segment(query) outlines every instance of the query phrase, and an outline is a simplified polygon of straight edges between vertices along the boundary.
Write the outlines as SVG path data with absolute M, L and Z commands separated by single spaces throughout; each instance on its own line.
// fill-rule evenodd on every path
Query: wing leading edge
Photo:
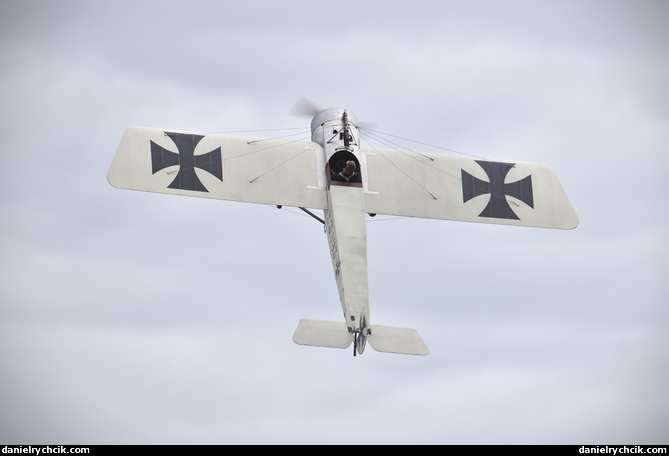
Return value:
M 130 127 L 124 134 L 107 176 L 111 185 L 118 188 L 246 202 L 322 209 L 327 206 L 324 182 L 323 148 L 313 142 L 272 140 L 217 134 L 204 134 L 140 127 Z

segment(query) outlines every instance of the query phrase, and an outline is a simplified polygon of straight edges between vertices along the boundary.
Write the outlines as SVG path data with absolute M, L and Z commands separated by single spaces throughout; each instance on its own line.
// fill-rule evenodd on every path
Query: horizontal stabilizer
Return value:
M 349 347 L 353 341 L 353 334 L 348 332 L 348 328 L 345 322 L 337 322 L 305 319 L 301 319 L 293 336 L 293 340 L 296 344 L 303 345 L 325 347 L 345 349 Z
M 375 351 L 383 352 L 424 356 L 429 353 L 429 349 L 415 329 L 384 326 L 375 325 L 371 325 L 371 334 L 367 336 L 367 341 Z

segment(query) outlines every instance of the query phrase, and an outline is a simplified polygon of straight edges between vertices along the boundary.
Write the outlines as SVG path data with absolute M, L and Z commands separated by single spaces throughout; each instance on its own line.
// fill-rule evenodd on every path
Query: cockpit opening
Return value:
M 342 150 L 333 154 L 328 162 L 328 176 L 330 183 L 337 185 L 346 185 L 348 184 L 358 186 L 362 185 L 360 170 L 360 165 L 358 160 L 352 152 L 346 150 Z

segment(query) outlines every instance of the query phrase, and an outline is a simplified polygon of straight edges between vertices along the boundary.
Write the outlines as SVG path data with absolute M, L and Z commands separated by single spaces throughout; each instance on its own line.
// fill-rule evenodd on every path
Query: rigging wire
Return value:
M 431 144 L 406 138 L 388 133 L 378 131 L 369 129 L 365 129 L 366 131 L 378 134 L 385 135 L 411 142 L 442 150 L 464 155 L 475 158 L 483 158 L 478 156 L 460 151 Z
M 404 154 L 411 158 L 415 159 L 417 158 L 413 157 L 406 153 L 408 151 L 421 156 L 430 160 L 434 162 L 434 158 L 420 152 L 417 152 L 407 148 L 403 148 L 398 144 L 393 142 L 386 139 L 382 139 L 377 135 L 369 133 L 375 140 L 392 149 Z
M 226 131 L 212 132 L 209 134 L 221 134 L 242 133 L 263 132 L 270 131 L 274 131 L 297 130 L 308 130 L 308 127 L 291 127 L 289 128 L 284 128 L 264 129 L 244 130 Z
M 425 191 L 436 200 L 436 196 L 420 184 L 399 166 L 393 162 L 371 143 L 370 139 L 377 141 L 383 145 L 441 173 L 462 182 L 461 176 L 454 175 L 428 163 L 421 161 L 417 156 L 429 159 L 434 162 L 434 158 L 426 154 L 404 147 L 396 142 L 382 136 L 383 135 L 394 138 L 474 158 L 483 158 L 475 155 L 444 147 L 368 128 L 360 127 L 361 136 L 369 145 L 373 149 L 408 178 Z M 300 132 L 269 138 L 261 138 L 249 141 L 246 144 L 253 144 L 265 141 L 277 140 L 302 135 L 300 138 L 233 156 L 223 158 L 223 161 L 241 157 L 265 151 L 300 141 L 311 142 L 310 136 L 304 135 L 311 129 L 304 127 L 291 127 L 285 128 L 242 130 L 215 132 L 219 134 L 265 132 L 295 130 L 301 130 Z M 249 182 L 252 182 L 284 165 L 306 152 L 307 149 L 289 158 L 285 161 L 254 178 Z M 406 217 L 400 217 L 392 219 L 381 219 L 372 221 L 386 221 L 400 219 Z M 490 195 L 493 197 L 498 195 Z
M 375 151 L 392 165 L 396 168 L 408 178 L 421 188 L 426 192 L 435 200 L 437 200 L 437 197 L 428 190 L 414 179 L 407 173 L 394 163 L 387 157 L 378 149 L 372 146 L 372 147 Z
M 304 150 L 286 160 L 278 165 L 259 175 L 249 181 L 249 183 L 252 183 L 258 179 L 282 166 L 300 156 L 306 152 L 307 150 L 311 150 L 311 148 L 305 148 Z
M 387 146 L 391 149 L 417 161 L 425 166 L 435 169 L 445 175 L 457 180 L 458 182 L 462 182 L 462 176 L 454 175 L 428 163 L 426 163 L 406 153 L 406 150 L 398 149 L 400 145 L 387 139 L 379 137 L 379 135 L 385 135 L 419 144 L 468 156 L 474 158 L 483 159 L 474 155 L 422 142 L 387 133 L 369 129 L 365 129 L 369 136 Z M 368 138 L 363 138 L 373 149 L 384 157 L 389 162 L 399 170 L 431 195 L 434 199 L 438 199 L 413 179 L 405 172 L 383 155 L 382 152 L 371 144 Z M 516 202 L 497 195 L 490 194 L 490 199 L 494 198 L 498 201 L 510 202 L 518 207 Z M 479 186 L 475 183 L 475 187 L 484 191 L 488 189 Z M 408 150 L 422 156 L 423 154 L 407 149 Z M 395 145 L 396 147 L 389 146 L 389 144 Z
M 286 135 L 276 137 L 268 138 L 261 138 L 255 139 L 251 141 L 247 141 L 247 144 L 250 144 L 265 141 L 273 140 L 282 139 L 299 135 L 304 135 L 304 132 L 296 132 L 298 133 L 293 133 Z
M 300 138 L 283 142 L 263 148 L 239 154 L 234 156 L 222 158 L 223 161 L 232 159 L 246 156 L 265 151 L 297 142 L 305 141 L 303 137 Z
M 406 153 L 406 151 L 399 149 L 395 147 L 388 147 L 393 150 L 401 153 L 417 161 L 423 165 L 431 168 L 459 181 L 462 181 L 461 176 L 457 176 L 450 173 L 428 163 L 423 162 L 412 156 Z M 380 150 L 375 147 L 366 139 L 372 149 L 373 149 L 383 156 L 383 154 Z M 406 175 L 409 176 L 394 163 L 392 164 L 396 167 Z M 377 137 L 376 140 L 377 140 L 385 145 L 384 141 Z M 390 162 L 388 158 L 384 156 L 384 158 Z M 428 191 L 435 199 L 437 198 Z M 429 157 L 433 162 L 434 158 Z M 416 153 L 422 156 L 424 154 Z

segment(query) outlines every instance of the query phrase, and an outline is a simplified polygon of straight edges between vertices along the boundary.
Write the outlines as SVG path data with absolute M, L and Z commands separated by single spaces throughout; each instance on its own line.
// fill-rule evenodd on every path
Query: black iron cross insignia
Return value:
M 519 219 L 508 203 L 506 196 L 511 196 L 518 199 L 533 208 L 533 195 L 531 174 L 521 180 L 508 184 L 504 182 L 509 170 L 516 165 L 509 163 L 481 161 L 476 160 L 489 177 L 489 182 L 478 179 L 461 169 L 463 193 L 463 204 L 477 196 L 490 193 L 489 203 L 479 215 L 479 217 L 510 219 Z
M 194 155 L 195 148 L 204 136 L 198 135 L 165 132 L 165 135 L 170 137 L 177 147 L 178 153 L 170 151 L 151 141 L 152 174 L 153 174 L 167 167 L 177 165 L 179 166 L 179 170 L 175 178 L 168 188 L 191 190 L 195 191 L 208 192 L 197 176 L 195 171 L 196 167 L 206 171 L 222 181 L 222 169 L 221 148 L 219 147 L 205 154 L 199 155 Z

